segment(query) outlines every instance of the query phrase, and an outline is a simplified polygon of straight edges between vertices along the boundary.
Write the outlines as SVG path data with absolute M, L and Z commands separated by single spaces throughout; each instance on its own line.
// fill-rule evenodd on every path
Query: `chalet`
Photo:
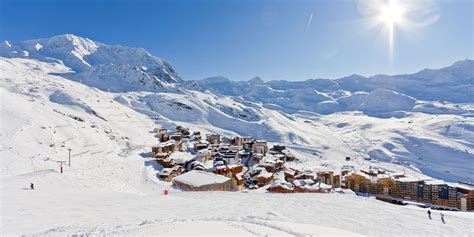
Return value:
M 254 139 L 250 136 L 244 136 L 246 137 L 242 137 L 244 143 L 247 142 L 253 141 Z
M 183 168 L 184 166 L 185 171 L 200 170 L 204 170 L 206 169 L 203 163 L 197 160 L 192 159 L 192 160 L 187 161 L 185 162 Z
M 231 142 L 231 145 L 239 146 L 242 147 L 243 146 L 244 138 L 240 137 L 234 137 Z
M 325 184 L 330 185 L 332 186 L 334 181 L 334 172 L 332 171 L 317 171 L 316 173 L 317 177 L 321 182 Z
M 179 141 L 177 142 L 181 141 L 181 140 L 183 137 L 181 133 L 178 132 L 170 134 L 169 138 L 170 140 Z
M 286 150 L 286 146 L 285 145 L 277 144 L 273 146 L 270 150 L 270 151 L 279 152 L 283 152 L 281 151 Z
M 218 165 L 214 167 L 214 173 L 228 177 L 232 178 L 232 186 L 233 190 L 240 191 L 243 189 L 244 182 L 243 173 L 243 166 L 241 165 L 232 165 L 216 164 Z
M 175 177 L 173 179 L 173 186 L 181 188 L 185 190 L 192 191 L 232 191 L 232 182 L 231 178 L 204 171 L 193 170 Z
M 273 180 L 273 173 L 267 172 L 264 168 L 258 167 L 258 168 L 250 172 L 250 176 L 249 180 L 255 183 L 260 186 L 263 186 Z
M 217 163 L 216 161 L 214 168 L 214 173 L 227 176 L 231 176 L 233 174 L 241 173 L 243 170 L 243 166 L 239 164 L 240 165 L 225 165 L 222 163 Z
M 292 183 L 294 186 L 294 191 L 297 192 L 318 192 L 319 190 L 319 189 L 315 182 L 311 179 L 307 179 L 301 180 L 296 179 L 292 181 Z
M 343 185 L 342 184 L 341 174 L 335 174 L 333 177 L 333 185 L 332 183 L 333 188 L 339 188 Z
M 154 153 L 153 157 L 157 159 L 157 160 L 160 159 L 164 159 L 170 156 L 171 152 L 166 152 L 168 153 Z
M 243 149 L 248 150 L 246 151 L 251 151 L 253 150 L 253 146 L 254 142 L 252 139 L 248 139 L 244 138 L 243 145 Z
M 294 186 L 294 190 L 295 192 L 312 193 L 323 193 L 330 192 L 331 188 L 331 186 L 330 185 L 322 184 L 317 184 L 314 180 L 310 179 L 306 179 L 302 180 L 293 180 L 292 183 Z
M 264 162 L 258 165 L 258 167 L 260 167 L 265 168 L 267 172 L 274 172 L 275 170 L 275 166 L 273 162 Z
M 315 172 L 308 170 L 307 170 L 303 172 L 297 172 L 295 176 L 293 177 L 296 179 L 309 179 L 316 180 L 317 178 L 317 176 Z
M 253 153 L 250 159 L 251 162 L 254 163 L 260 163 L 263 159 L 263 155 L 261 154 L 259 154 Z
M 159 177 L 164 180 L 169 182 L 170 181 L 175 177 L 181 174 L 182 170 L 182 169 L 180 166 L 176 165 L 171 168 L 164 168 L 159 172 L 158 177 Z
M 175 160 L 169 157 L 165 157 L 167 158 L 158 158 L 156 161 L 165 168 L 171 168 L 176 165 L 175 161 L 173 161 Z
M 284 170 L 284 174 L 285 180 L 290 181 L 294 179 L 296 174 L 296 170 L 289 168 Z
M 157 133 L 158 137 L 161 143 L 162 142 L 167 142 L 169 140 L 169 136 L 168 132 L 166 128 L 160 128 Z
M 214 159 L 213 162 L 214 171 L 216 169 L 224 168 L 227 169 L 227 168 L 225 163 L 226 162 L 221 159 Z
M 474 184 L 464 183 L 457 183 L 459 184 L 455 184 L 458 193 L 456 194 L 458 195 L 457 208 L 461 210 L 462 211 L 473 211 L 474 209 Z
M 280 170 L 284 168 L 285 162 L 281 160 L 276 160 L 274 163 L 274 170 Z
M 211 144 L 219 144 L 221 143 L 220 136 L 219 134 L 207 134 L 206 136 L 206 140 Z
M 184 127 L 180 125 L 179 125 L 177 126 L 176 127 L 176 131 L 179 133 L 181 133 L 182 137 L 187 138 L 189 138 L 191 134 L 190 135 L 189 129 Z
M 294 188 L 293 184 L 285 181 L 276 180 L 278 181 L 273 181 L 272 183 L 267 190 L 270 192 L 281 193 L 292 193 L 294 192 Z
M 232 186 L 233 190 L 238 191 L 242 191 L 242 190 L 244 186 L 244 179 L 242 173 L 234 173 L 232 176 Z
M 218 161 L 214 163 L 214 173 L 216 174 L 223 175 L 227 175 L 229 171 L 227 166 L 221 161 Z
M 197 152 L 197 150 L 206 149 L 209 147 L 209 143 L 205 142 L 195 142 L 194 144 L 194 148 Z
M 267 142 L 264 140 L 256 140 L 252 145 L 252 151 L 258 154 L 262 154 L 264 157 L 267 154 L 268 150 Z
M 228 166 L 230 170 L 233 174 L 235 174 L 243 172 L 243 166 L 239 164 L 240 165 L 232 165 Z
M 239 163 L 240 156 L 239 155 L 239 151 L 238 149 L 234 149 L 230 147 L 225 148 L 221 149 L 220 149 L 217 156 L 221 158 L 226 161 L 227 164 L 234 164 Z
M 232 145 L 233 138 L 232 140 L 231 138 L 224 136 L 222 136 L 220 140 L 220 142 L 221 144 L 225 144 Z
M 168 141 L 167 142 L 163 142 L 157 145 L 152 147 L 152 151 L 153 155 L 155 155 L 159 153 L 167 153 L 174 152 L 176 147 L 174 143 L 175 142 Z
M 196 160 L 197 160 L 204 163 L 210 160 L 211 158 L 211 152 L 207 149 L 201 149 L 196 152 Z

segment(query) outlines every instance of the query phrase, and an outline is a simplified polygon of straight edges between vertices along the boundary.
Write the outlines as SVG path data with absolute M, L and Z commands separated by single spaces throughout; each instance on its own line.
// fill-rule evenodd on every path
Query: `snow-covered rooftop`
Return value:
M 204 171 L 195 170 L 188 172 L 178 176 L 173 179 L 175 181 L 179 182 L 195 187 L 200 187 L 205 185 L 216 184 L 220 184 L 228 181 L 231 178 Z

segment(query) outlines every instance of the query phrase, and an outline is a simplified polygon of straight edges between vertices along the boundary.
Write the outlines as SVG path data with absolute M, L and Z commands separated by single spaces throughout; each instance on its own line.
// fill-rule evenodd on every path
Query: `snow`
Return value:
M 66 173 L 62 175 L 55 172 L 36 172 L 19 176 L 3 178 L 1 190 L 2 196 L 2 235 L 37 235 L 62 236 L 76 233 L 116 235 L 200 235 L 281 235 L 300 236 L 304 235 L 341 236 L 468 236 L 474 233 L 472 222 L 474 218 L 473 213 L 432 211 L 433 220 L 429 220 L 425 209 L 409 206 L 398 206 L 349 194 L 285 194 L 222 192 L 181 192 L 173 190 L 166 196 L 151 188 L 158 185 L 147 184 L 145 194 L 117 192 L 109 190 L 105 185 L 103 190 L 94 190 L 78 185 L 81 181 L 74 178 L 66 166 Z M 34 191 L 22 189 L 33 181 L 36 187 Z M 439 218 L 439 213 L 445 213 L 446 224 L 442 224 Z
M 193 170 L 175 177 L 173 180 L 176 181 L 195 187 L 199 187 L 207 185 L 216 184 L 220 184 L 230 180 L 230 178 L 220 175 L 215 174 L 210 172 L 197 170 Z
M 0 56 L 4 57 L 13 58 L 18 57 L 16 52 L 21 51 L 25 52 L 22 57 L 45 61 L 50 58 L 54 58 L 62 61 L 68 67 L 75 71 L 62 76 L 64 76 L 90 86 L 98 88 L 105 91 L 114 91 L 118 92 L 139 90 L 150 91 L 165 90 L 170 87 L 170 83 L 182 82 L 182 80 L 175 72 L 171 65 L 165 61 L 149 54 L 146 50 L 139 48 L 130 48 L 116 45 L 111 46 L 85 38 L 80 37 L 70 34 L 56 36 L 49 38 L 30 40 L 19 42 L 9 42 L 0 45 Z
M 218 133 L 225 136 L 248 135 L 269 141 L 269 147 L 276 143 L 285 145 L 299 160 L 287 164 L 292 168 L 338 171 L 348 166 L 355 170 L 383 169 L 389 174 L 402 173 L 417 180 L 434 178 L 449 182 L 472 181 L 472 163 L 474 156 L 474 108 L 470 94 L 472 82 L 472 61 L 462 61 L 444 69 L 423 71 L 413 75 L 363 77 L 353 76 L 337 80 L 320 79 L 297 82 L 251 80 L 246 82 L 223 81 L 219 83 L 184 82 L 167 62 L 151 55 L 144 50 L 108 45 L 71 35 L 63 35 L 55 38 L 17 42 L 5 41 L 0 44 L 0 92 L 2 99 L 0 114 L 1 236 L 20 235 L 39 235 L 62 236 L 74 233 L 106 233 L 112 235 L 137 235 L 202 233 L 219 235 L 231 233 L 246 235 L 383 235 L 466 236 L 473 235 L 473 213 L 445 212 L 447 224 L 426 218 L 426 209 L 394 205 L 356 196 L 345 190 L 345 194 L 297 194 L 285 195 L 255 192 L 217 192 L 203 193 L 181 192 L 155 176 L 163 168 L 149 157 L 151 147 L 159 143 L 153 131 L 156 127 L 173 129 L 177 124 L 205 133 Z M 190 160 L 195 156 L 185 151 L 171 154 L 174 159 Z M 414 87 L 416 83 L 428 86 L 426 95 Z M 36 191 L 26 190 L 31 182 L 35 183 Z M 68 166 L 68 148 L 72 149 L 70 166 Z M 62 162 L 65 174 L 58 174 Z M 169 190 L 171 195 L 163 196 L 162 190 Z

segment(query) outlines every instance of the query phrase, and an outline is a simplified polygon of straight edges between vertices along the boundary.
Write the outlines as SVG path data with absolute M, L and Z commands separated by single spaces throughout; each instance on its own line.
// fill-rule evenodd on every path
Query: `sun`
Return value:
M 406 23 L 405 16 L 406 10 L 407 12 L 406 6 L 402 5 L 398 0 L 390 0 L 386 1 L 379 1 L 375 7 L 376 17 L 376 24 L 379 24 L 385 27 L 385 32 L 387 32 L 388 42 L 388 47 L 390 60 L 392 61 L 394 53 L 395 35 L 396 28 L 402 28 Z
M 439 10 L 434 2 L 435 1 L 415 0 L 357 0 L 357 9 L 363 17 L 360 22 L 365 23 L 368 27 L 369 30 L 376 29 L 376 38 L 388 41 L 386 45 L 390 63 L 391 65 L 395 57 L 396 39 L 399 33 L 406 35 L 413 33 L 418 29 L 432 25 L 439 19 L 440 15 Z
M 404 12 L 405 11 L 403 7 L 395 0 L 389 0 L 387 4 L 383 5 L 381 5 L 379 11 L 380 11 L 379 20 L 385 23 L 387 26 L 392 27 L 403 22 Z

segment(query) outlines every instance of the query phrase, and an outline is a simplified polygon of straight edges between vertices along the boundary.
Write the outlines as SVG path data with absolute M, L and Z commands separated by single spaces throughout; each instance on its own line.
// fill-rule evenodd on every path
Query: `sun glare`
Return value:
M 378 23 L 384 26 L 387 33 L 388 38 L 389 56 L 391 61 L 392 61 L 394 53 L 395 32 L 395 28 L 399 27 L 403 27 L 405 22 L 404 18 L 405 10 L 404 6 L 397 0 L 389 0 L 387 1 L 380 2 L 381 4 L 376 7 L 377 15 L 376 14 Z
M 387 24 L 390 27 L 394 26 L 394 25 L 402 22 L 403 18 L 404 11 L 402 6 L 398 4 L 398 2 L 394 0 L 390 0 L 386 5 L 380 7 L 380 17 L 379 15 L 380 20 Z

